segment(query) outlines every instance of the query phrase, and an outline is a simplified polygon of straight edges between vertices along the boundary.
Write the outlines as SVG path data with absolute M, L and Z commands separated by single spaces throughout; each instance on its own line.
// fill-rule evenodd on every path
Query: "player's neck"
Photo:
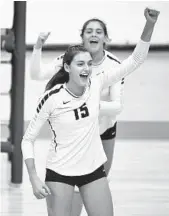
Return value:
M 85 87 L 79 86 L 77 86 L 74 82 L 73 84 L 70 80 L 67 84 L 66 82 L 66 87 L 68 90 L 70 92 L 74 95 L 78 97 L 82 96 L 85 90 Z
M 102 51 L 98 53 L 99 52 L 95 53 L 92 53 L 92 56 L 93 64 L 96 65 L 100 64 L 103 60 L 105 56 L 105 54 L 104 50 Z

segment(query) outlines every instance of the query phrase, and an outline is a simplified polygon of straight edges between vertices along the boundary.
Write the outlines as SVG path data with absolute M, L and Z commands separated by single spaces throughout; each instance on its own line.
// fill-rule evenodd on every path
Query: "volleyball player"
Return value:
M 98 47 L 101 45 L 99 44 L 101 40 L 97 38 L 100 36 L 98 36 L 92 37 L 91 41 L 89 40 L 90 36 L 88 38 L 88 34 L 89 34 L 89 36 L 91 31 L 95 31 L 96 34 L 98 30 L 98 28 L 94 29 L 93 27 L 90 27 L 90 24 L 98 26 L 97 25 L 99 24 L 102 28 L 102 29 L 100 27 L 99 32 L 101 29 L 104 37 L 107 37 L 104 27 L 100 22 L 101 21 L 95 20 L 91 20 L 93 21 L 89 21 L 84 28 L 83 30 L 82 28 L 82 37 L 85 37 L 85 30 L 87 31 L 86 34 L 87 39 L 85 40 L 84 38 L 84 44 L 88 51 L 90 51 L 92 57 L 94 62 L 95 51 L 99 48 Z M 152 24 L 155 19 L 153 19 L 151 13 L 155 11 L 149 10 L 148 9 L 145 11 L 147 22 L 145 28 L 145 30 L 152 31 L 149 29 L 153 29 L 151 25 L 150 24 L 150 21 L 152 22 L 151 24 Z M 101 63 L 105 62 L 106 58 L 106 57 L 111 59 L 111 60 L 115 61 L 118 60 L 111 56 L 107 56 L 109 55 L 106 51 L 101 53 L 103 54 L 102 58 Z M 103 68 L 100 67 L 100 71 L 98 69 L 97 64 L 96 68 L 96 72 L 93 72 L 92 76 L 102 76 L 102 72 L 101 69 L 106 69 L 106 66 Z M 108 70 L 110 70 L 113 68 L 111 65 L 107 67 Z M 101 102 L 100 107 L 102 110 L 102 104 Z M 105 136 L 107 137 L 107 134 L 109 135 L 109 133 L 106 134 L 105 132 Z M 93 71 L 95 68 L 95 66 L 93 66 Z M 103 44 L 104 46 L 104 42 L 102 39 Z M 90 45 L 88 48 L 87 46 L 90 44 Z M 58 60 L 62 59 L 61 57 L 60 59 L 56 59 Z M 109 113 L 107 109 L 107 114 Z M 108 139 L 109 141 L 109 137 L 108 135 Z M 101 34 L 101 33 L 102 32 L 98 33 Z M 114 65 L 113 65 L 114 67 L 116 66 Z M 108 96 L 107 92 L 106 93 Z M 104 107 L 104 102 L 103 105 Z M 155 18 L 157 18 L 156 16 Z M 86 41 L 86 45 L 85 43 Z M 108 65 L 107 63 L 106 65 Z M 111 134 L 112 136 L 112 133 Z
M 124 81 L 122 80 L 115 84 L 110 87 L 103 90 L 100 104 L 100 118 L 99 116 L 100 133 L 104 150 L 108 159 L 104 166 L 107 174 L 108 174 L 112 163 L 114 148 L 116 133 L 116 116 L 122 111 L 123 103 L 123 85 Z M 103 70 L 107 70 L 114 67 L 120 63 L 119 59 L 105 49 L 106 44 L 109 40 L 108 35 L 107 28 L 104 22 L 98 19 L 89 19 L 83 26 L 81 35 L 83 42 L 84 46 L 89 50 L 93 58 L 93 75 L 99 75 Z M 50 33 L 41 33 L 34 47 L 34 50 L 31 59 L 30 67 L 31 77 L 39 80 L 48 79 L 58 71 L 62 65 L 63 55 L 61 55 L 55 59 L 52 63 L 46 65 L 41 63 L 41 54 L 42 46 L 46 40 Z M 82 206 L 82 202 L 79 194 L 75 192 L 74 197 L 74 201 L 72 207 L 72 216 L 79 216 L 81 211 Z M 86 42 L 90 40 L 89 44 Z M 76 188 L 76 192 L 79 190 Z

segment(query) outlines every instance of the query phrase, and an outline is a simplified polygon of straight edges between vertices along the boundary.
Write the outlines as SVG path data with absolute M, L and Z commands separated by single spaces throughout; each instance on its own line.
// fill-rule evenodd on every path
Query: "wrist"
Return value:
M 35 44 L 34 47 L 34 49 L 38 49 L 36 50 L 42 49 L 42 45 L 38 44 Z
M 151 22 L 150 20 L 147 20 L 145 26 L 146 28 L 153 29 L 155 25 L 155 22 Z
M 38 178 L 38 177 L 36 172 L 33 172 L 29 174 L 29 178 L 31 182 Z
M 154 30 L 155 23 L 150 22 L 152 21 L 147 21 L 145 25 L 144 29 L 141 36 L 141 40 L 145 41 L 146 42 L 150 42 L 152 35 L 152 34 Z
M 39 38 L 38 37 L 36 44 L 34 46 L 35 49 L 42 49 L 43 45 L 42 40 Z

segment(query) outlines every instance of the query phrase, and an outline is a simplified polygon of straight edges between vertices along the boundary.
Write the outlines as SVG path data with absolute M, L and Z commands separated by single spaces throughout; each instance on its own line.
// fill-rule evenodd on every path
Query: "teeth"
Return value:
M 98 43 L 98 41 L 96 40 L 92 40 L 89 42 Z
M 89 75 L 87 73 L 83 73 L 80 75 Z
M 80 74 L 80 76 L 85 76 L 85 77 L 89 75 L 87 74 Z

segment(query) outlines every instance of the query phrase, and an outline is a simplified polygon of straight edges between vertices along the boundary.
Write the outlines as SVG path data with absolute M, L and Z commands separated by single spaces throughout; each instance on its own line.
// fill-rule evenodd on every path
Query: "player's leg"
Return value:
M 58 215 L 66 216 L 70 216 L 71 214 L 72 203 L 74 188 L 73 190 L 73 186 L 64 183 L 56 182 L 46 182 L 51 191 L 51 195 L 47 196 L 46 200 L 47 202 L 47 204 L 48 216 L 60 216 Z
M 106 173 L 108 176 L 111 167 L 112 165 L 113 157 L 114 153 L 115 139 L 114 137 L 113 139 L 103 140 L 102 141 L 103 146 L 105 153 L 107 157 L 107 160 L 105 164 L 104 165 Z
M 47 196 L 46 198 L 47 208 L 48 216 L 53 216 L 52 208 L 53 204 L 53 197 L 51 196 Z
M 103 146 L 105 153 L 107 157 L 107 161 L 104 165 L 107 176 L 109 172 L 112 164 L 114 152 L 115 143 L 116 133 L 116 124 L 115 122 L 114 126 L 106 130 L 101 136 Z
M 80 193 L 78 187 L 77 190 L 75 186 L 75 191 L 73 196 L 72 205 L 71 216 L 80 216 L 82 210 L 83 204 Z
M 107 157 L 107 161 L 104 165 L 105 171 L 107 175 L 108 182 L 112 181 L 111 180 L 111 172 L 109 172 L 112 165 L 113 158 L 114 152 L 115 140 L 115 136 L 114 138 L 108 139 L 102 139 L 102 142 L 105 153 Z M 84 206 L 82 206 L 82 213 L 86 216 L 88 215 L 86 214 Z
M 102 167 L 99 171 L 96 171 L 96 180 L 92 177 L 91 182 L 83 185 L 83 186 L 80 187 L 80 191 L 86 210 L 88 214 L 88 216 L 113 216 L 113 209 L 111 193 L 109 187 L 107 179 L 104 174 L 105 174 L 105 172 L 103 166 Z M 100 175 L 100 179 L 99 177 Z
M 74 190 L 74 184 L 72 178 L 67 176 L 64 176 L 54 172 L 54 171 L 47 169 L 47 172 L 45 181 L 51 192 L 51 195 L 50 195 L 46 197 L 48 213 L 48 216 L 61 216 L 59 215 L 66 216 L 70 216 L 71 214 L 72 202 Z

